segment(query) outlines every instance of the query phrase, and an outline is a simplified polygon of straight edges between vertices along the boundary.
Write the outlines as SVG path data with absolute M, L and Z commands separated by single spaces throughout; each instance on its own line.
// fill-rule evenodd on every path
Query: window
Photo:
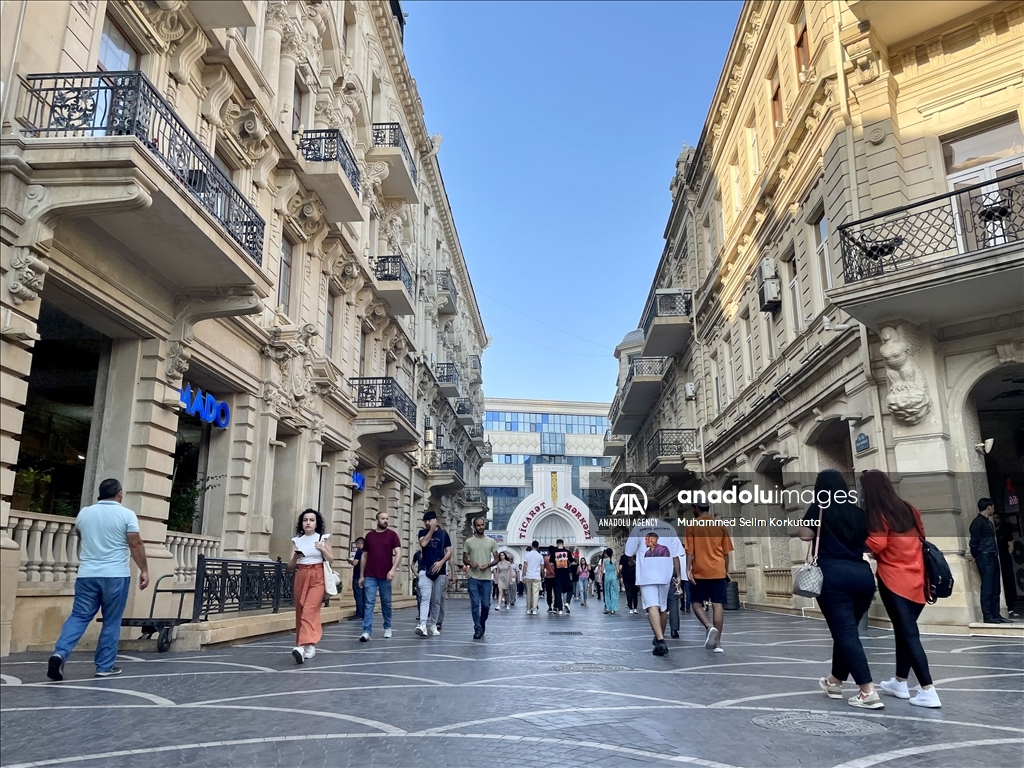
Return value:
M 138 52 L 125 35 L 110 16 L 105 16 L 101 39 L 98 63 L 98 69 L 111 72 L 133 70 L 137 69 L 140 57 Z
M 771 99 L 771 115 L 775 131 L 782 127 L 784 122 L 783 103 L 779 71 L 777 62 L 770 77 Z
M 803 326 L 798 267 L 795 254 L 791 254 L 790 258 L 784 262 L 790 308 L 793 320 L 792 327 L 794 333 L 801 331 Z
M 828 301 L 825 294 L 832 286 L 832 277 L 828 246 L 828 223 L 823 211 L 813 223 L 816 259 L 821 293 L 821 307 L 823 311 Z
M 293 245 L 284 237 L 281 245 L 277 302 L 283 314 L 290 317 L 291 284 L 293 259 Z
M 741 210 L 742 200 L 740 170 L 738 156 L 734 155 L 730 165 L 731 185 L 732 187 L 731 192 L 733 199 L 733 207 L 734 215 L 738 216 Z
M 215 183 L 210 187 L 199 189 L 197 184 L 196 192 L 202 193 L 211 193 L 216 196 L 214 202 L 216 215 L 223 221 L 229 221 L 229 192 L 220 185 Z M 224 174 L 227 180 L 233 181 L 234 175 L 233 170 L 220 154 L 219 152 L 215 152 L 214 157 L 214 163 Z M 202 174 L 203 179 L 206 174 Z
M 763 352 L 766 363 L 772 361 L 775 356 L 775 326 L 773 313 L 762 313 L 763 323 Z
M 749 316 L 749 311 L 740 317 L 740 330 L 743 341 L 743 364 L 745 372 L 745 379 L 748 383 L 754 379 L 754 366 L 753 347 L 751 323 Z
M 702 226 L 702 231 L 704 246 L 706 266 L 709 271 L 712 269 L 714 262 L 714 256 L 710 215 L 704 219 Z
M 324 341 L 325 355 L 329 358 L 333 358 L 333 348 L 335 324 L 335 312 L 337 300 L 337 296 L 329 291 L 327 297 L 325 330 Z
M 302 126 L 302 92 L 296 80 L 293 86 L 292 119 L 292 131 L 293 135 L 299 132 Z
M 752 114 L 748 122 L 746 127 L 748 146 L 748 158 L 751 182 L 753 185 L 753 182 L 760 172 L 760 161 L 756 121 L 756 117 Z
M 733 400 L 736 396 L 735 357 L 733 347 L 731 334 L 724 339 L 723 362 L 726 374 L 726 396 L 729 401 Z
M 721 385 L 718 361 L 716 355 L 712 355 L 711 360 L 711 374 L 714 410 L 716 414 L 721 411 Z
M 795 27 L 795 33 L 796 41 L 795 48 L 797 71 L 802 72 L 808 70 L 810 66 L 810 52 L 807 31 L 807 25 L 805 9 L 802 6 Z
M 969 135 L 943 141 L 942 148 L 947 176 L 955 176 L 970 171 L 979 172 L 982 167 L 1010 160 L 1024 154 L 1024 135 L 1017 120 L 1013 119 L 1000 125 L 991 126 Z

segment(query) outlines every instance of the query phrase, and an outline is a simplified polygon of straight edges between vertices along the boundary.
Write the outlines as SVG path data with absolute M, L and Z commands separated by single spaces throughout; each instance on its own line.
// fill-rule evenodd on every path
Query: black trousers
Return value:
M 555 578 L 543 578 L 543 588 L 544 588 L 547 605 L 550 610 L 553 606 L 555 585 Z
M 841 682 L 851 676 L 859 686 L 873 682 L 866 656 L 858 634 L 858 624 L 869 608 L 875 591 L 875 586 L 870 566 L 864 561 L 852 561 L 829 558 L 818 560 L 824 576 L 822 591 L 817 600 L 829 628 L 833 641 L 832 675 Z
M 567 571 L 564 575 L 557 572 L 554 580 L 555 604 L 555 610 L 561 610 L 568 605 L 568 601 L 567 597 L 571 595 L 572 585 L 570 576 Z
M 623 579 L 625 590 L 627 606 L 628 610 L 638 609 L 638 591 L 635 582 L 635 577 L 632 579 Z
M 980 599 L 983 617 L 985 621 L 1001 616 L 999 606 L 1000 588 L 999 584 L 1000 572 L 998 557 L 997 553 L 978 553 L 974 555 L 981 580 Z
M 1004 549 L 1000 549 L 999 556 L 1000 569 L 1002 577 L 1003 595 L 1008 611 L 1015 611 L 1016 597 L 1017 593 L 1012 558 Z M 1006 545 L 1000 544 L 1001 548 Z
M 895 637 L 896 677 L 907 678 L 912 668 L 921 686 L 933 684 L 927 658 L 921 642 L 917 621 L 925 605 L 914 602 L 894 593 L 886 587 L 880 577 L 878 583 L 879 594 L 892 623 Z

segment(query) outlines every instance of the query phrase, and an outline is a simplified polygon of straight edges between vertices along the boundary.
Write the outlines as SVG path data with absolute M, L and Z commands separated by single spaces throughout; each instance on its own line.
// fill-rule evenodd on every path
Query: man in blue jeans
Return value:
M 117 479 L 107 479 L 99 484 L 98 503 L 81 509 L 75 521 L 75 531 L 81 543 L 73 609 L 65 624 L 48 663 L 47 678 L 56 681 L 63 680 L 64 667 L 74 648 L 98 612 L 102 608 L 103 623 L 95 653 L 96 677 L 107 677 L 121 674 L 122 669 L 113 665 L 117 654 L 122 619 L 130 588 L 129 555 L 134 560 L 140 571 L 139 589 L 145 589 L 149 582 L 147 560 L 137 518 L 134 512 L 122 506 L 123 490 Z
M 473 520 L 474 536 L 468 538 L 464 545 L 463 564 L 469 567 L 467 584 L 474 626 L 473 640 L 482 638 L 485 632 L 491 596 L 492 582 L 490 569 L 497 565 L 497 542 L 485 535 L 486 521 L 481 516 Z
M 999 607 L 1000 591 L 999 579 L 1000 571 L 996 531 L 991 519 L 994 512 L 994 503 L 988 497 L 978 500 L 979 515 L 971 522 L 969 548 L 976 562 L 981 582 L 980 599 L 984 623 L 991 624 L 1010 623 L 1010 619 L 1002 618 Z
M 360 585 L 365 589 L 364 612 L 359 642 L 369 642 L 372 632 L 372 620 L 375 603 L 379 592 L 384 632 L 383 636 L 386 640 L 392 637 L 391 621 L 392 617 L 392 585 L 402 559 L 401 542 L 396 532 L 389 528 L 389 513 L 381 510 L 376 516 L 376 529 L 365 533 L 361 563 Z

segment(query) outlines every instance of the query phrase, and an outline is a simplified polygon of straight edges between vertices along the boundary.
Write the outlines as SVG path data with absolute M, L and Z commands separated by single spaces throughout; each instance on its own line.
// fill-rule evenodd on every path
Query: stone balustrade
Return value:
M 9 529 L 21 552 L 18 580 L 35 583 L 60 582 L 73 582 L 76 578 L 79 562 L 79 540 L 74 531 L 74 517 L 29 513 L 12 509 L 9 520 Z
M 792 598 L 793 577 L 791 568 L 786 567 L 784 568 L 765 568 L 764 571 L 766 594 L 769 597 Z
M 175 581 L 181 583 L 194 582 L 197 568 L 198 556 L 201 554 L 207 557 L 219 557 L 221 550 L 221 541 L 219 537 L 215 537 L 168 531 L 165 540 L 165 545 L 174 557 L 175 567 L 174 571 Z

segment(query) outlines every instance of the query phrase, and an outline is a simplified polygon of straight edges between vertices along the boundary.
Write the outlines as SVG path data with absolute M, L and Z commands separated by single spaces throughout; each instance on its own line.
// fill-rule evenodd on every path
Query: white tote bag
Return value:
M 338 594 L 338 587 L 341 582 L 341 576 L 334 571 L 328 561 L 324 559 L 322 564 L 324 572 L 325 587 L 325 591 L 328 596 L 334 596 Z M 324 537 L 321 534 L 321 542 Z

